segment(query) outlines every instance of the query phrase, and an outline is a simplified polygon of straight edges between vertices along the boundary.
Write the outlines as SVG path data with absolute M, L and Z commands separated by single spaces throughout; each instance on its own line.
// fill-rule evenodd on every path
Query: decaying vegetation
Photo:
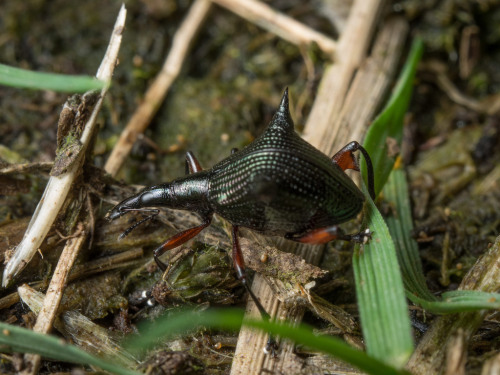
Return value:
M 210 305 L 245 305 L 244 290 L 235 279 L 229 256 L 229 227 L 220 219 L 187 246 L 171 252 L 169 270 L 162 276 L 152 260 L 151 251 L 166 238 L 199 220 L 190 213 L 167 210 L 120 241 L 116 238 L 141 217 L 104 221 L 105 212 L 114 204 L 137 191 L 143 185 L 152 185 L 184 174 L 184 152 L 192 149 L 207 167 L 252 141 L 269 121 L 284 86 L 290 87 L 293 118 L 307 140 L 331 156 L 350 140 L 362 141 L 367 127 L 385 104 L 413 36 L 422 36 L 427 49 L 418 70 L 411 106 L 406 118 L 401 154 L 408 175 L 414 225 L 427 285 L 435 295 L 459 288 L 499 292 L 492 269 L 498 266 L 500 223 L 500 100 L 498 2 L 420 1 L 355 1 L 349 8 L 342 2 L 271 1 L 265 4 L 240 0 L 152 1 L 128 3 L 126 24 L 111 87 L 101 102 L 102 94 L 68 95 L 1 87 L 0 96 L 0 258 L 7 264 L 25 233 L 50 177 L 63 176 L 73 169 L 75 175 L 57 209 L 29 259 L 21 259 L 6 279 L 0 295 L 0 321 L 60 335 L 89 351 L 120 363 L 150 373 L 290 373 L 357 372 L 342 362 L 284 341 L 277 358 L 263 356 L 264 334 L 244 328 L 238 337 L 226 332 L 202 330 L 163 343 L 157 351 L 136 356 L 119 347 L 122 337 L 135 333 L 138 321 L 151 320 L 179 305 L 205 309 Z M 354 291 L 350 244 L 339 243 L 310 247 L 246 233 L 242 243 L 246 265 L 254 271 L 253 289 L 268 311 L 285 320 L 310 322 L 319 333 L 339 336 L 356 348 L 364 348 Z M 3 3 L 0 18 L 0 61 L 10 65 L 75 74 L 94 74 L 104 56 L 119 6 L 88 1 L 72 8 L 62 1 L 28 1 Z M 440 373 L 494 374 L 500 360 L 498 311 L 467 312 L 439 317 L 411 304 L 416 350 L 407 368 L 414 373 Z M 69 372 L 75 365 L 46 361 L 34 355 L 4 354 L 0 363 L 1 373 Z M 102 106 L 86 144 L 81 143 L 83 129 L 96 106 Z M 388 217 L 396 210 L 381 197 L 378 208 Z

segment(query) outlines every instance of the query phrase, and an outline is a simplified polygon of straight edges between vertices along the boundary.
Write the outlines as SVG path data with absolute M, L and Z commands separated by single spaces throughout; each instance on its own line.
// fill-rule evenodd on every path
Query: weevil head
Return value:
M 195 211 L 207 211 L 208 177 L 206 170 L 179 178 L 169 183 L 148 187 L 144 189 L 135 195 L 124 200 L 111 209 L 106 216 L 110 220 L 114 220 L 131 211 L 151 211 L 150 208 L 155 207 L 168 207 L 174 209 L 185 209 Z

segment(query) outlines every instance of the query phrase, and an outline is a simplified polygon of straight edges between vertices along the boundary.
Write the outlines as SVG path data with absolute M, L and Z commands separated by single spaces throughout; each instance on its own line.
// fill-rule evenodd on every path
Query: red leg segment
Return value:
M 359 243 L 366 243 L 371 237 L 371 233 L 368 228 L 366 231 L 353 234 L 346 234 L 337 226 L 331 226 L 324 228 L 316 229 L 299 236 L 286 236 L 290 239 L 299 242 L 313 244 L 324 244 L 334 240 L 339 240 L 351 241 Z
M 366 150 L 357 142 L 353 141 L 345 146 L 332 157 L 332 161 L 342 169 L 342 170 L 351 169 L 358 171 L 360 170 L 358 162 L 352 153 L 359 150 L 363 155 L 367 166 L 367 174 L 368 190 L 372 199 L 375 200 L 374 176 L 373 167 L 370 156 Z
M 351 169 L 359 171 L 359 165 L 353 153 L 358 150 L 360 146 L 358 142 L 354 141 L 345 146 L 332 157 L 332 161 L 339 166 L 342 170 Z
M 211 223 L 211 217 L 205 219 L 203 223 L 199 226 L 188 229 L 177 234 L 172 237 L 165 242 L 156 249 L 154 251 L 154 259 L 158 266 L 162 271 L 165 271 L 167 267 L 166 264 L 160 261 L 159 257 L 167 251 L 177 247 L 181 245 L 194 237 L 198 234 Z
M 232 250 L 233 264 L 238 278 L 242 283 L 248 292 L 251 298 L 257 307 L 261 316 L 263 320 L 270 321 L 270 315 L 266 311 L 247 283 L 246 277 L 245 266 L 243 256 L 239 242 L 238 237 L 238 227 L 233 225 L 232 230 L 232 234 L 233 246 Z M 263 350 L 267 353 L 273 353 L 274 356 L 277 347 L 276 343 L 272 336 L 269 336 L 266 346 Z

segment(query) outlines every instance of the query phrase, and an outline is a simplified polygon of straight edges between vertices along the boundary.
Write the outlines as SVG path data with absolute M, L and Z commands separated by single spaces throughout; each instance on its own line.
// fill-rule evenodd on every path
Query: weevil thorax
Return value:
M 228 220 L 234 225 L 245 227 L 267 234 L 281 235 L 299 233 L 344 222 L 354 217 L 362 209 L 363 195 L 349 177 L 325 155 L 300 137 L 294 130 L 294 124 L 288 108 L 288 93 L 286 89 L 279 106 L 267 128 L 253 143 L 214 166 L 210 180 L 209 199 L 215 212 Z

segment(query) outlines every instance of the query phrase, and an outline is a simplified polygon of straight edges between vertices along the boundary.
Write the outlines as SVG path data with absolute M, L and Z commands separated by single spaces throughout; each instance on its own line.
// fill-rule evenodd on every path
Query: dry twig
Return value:
M 116 176 L 138 137 L 147 127 L 163 101 L 171 85 L 179 74 L 191 43 L 209 11 L 211 2 L 207 0 L 197 0 L 192 6 L 184 21 L 174 37 L 171 49 L 162 69 L 146 93 L 143 101 L 127 124 L 106 163 L 105 170 L 113 176 Z M 336 47 L 335 41 L 288 17 L 273 10 L 263 3 L 252 0 L 214 0 L 213 2 L 225 7 L 245 18 L 297 45 L 302 45 L 316 42 L 320 48 L 332 57 Z
M 211 5 L 209 0 L 197 0 L 191 7 L 188 14 L 180 27 L 177 31 L 174 37 L 171 49 L 161 70 L 146 93 L 143 101 L 137 109 L 121 134 L 119 139 L 114 148 L 105 165 L 105 170 L 114 177 L 123 164 L 138 136 L 144 132 L 163 101 L 170 87 L 180 72 L 189 47 L 207 15 Z
M 382 2 L 374 0 L 367 2 L 356 2 L 349 19 L 347 27 L 338 44 L 338 53 L 349 58 L 339 59 L 338 63 L 330 67 L 322 80 L 319 92 L 308 120 L 305 131 L 305 138 L 326 153 L 330 155 L 351 140 L 361 141 L 366 127 L 373 117 L 391 82 L 407 33 L 407 24 L 400 20 L 387 23 L 376 44 L 373 55 L 369 60 L 361 64 L 368 47 Z M 299 370 L 297 358 L 293 353 L 293 345 L 285 344 L 281 349 L 277 360 L 265 357 L 262 352 L 266 340 L 265 335 L 244 329 L 240 335 L 231 374 L 257 374 L 263 371 L 288 373 Z M 268 311 L 290 322 L 299 322 L 304 312 L 303 308 L 289 310 L 282 308 L 261 276 L 256 274 L 253 282 L 252 289 Z M 314 247 L 292 244 L 294 252 L 303 256 L 308 263 L 317 264 L 321 256 L 322 246 Z M 254 314 L 258 313 L 250 301 L 247 306 L 247 312 Z M 361 70 L 353 80 L 353 75 L 361 65 Z M 357 38 L 355 44 L 352 39 L 354 35 Z
M 467 312 L 455 314 L 450 314 L 442 316 L 436 319 L 419 343 L 408 363 L 407 368 L 414 374 L 428 374 L 439 373 L 444 367 L 448 351 L 454 343 L 458 331 L 462 335 L 466 345 L 471 339 L 473 335 L 482 323 L 487 313 L 487 310 Z M 496 293 L 500 290 L 500 235 L 496 240 L 494 245 L 478 260 L 463 279 L 458 290 L 480 290 L 485 292 Z
M 212 0 L 212 2 L 224 7 L 243 18 L 296 45 L 307 45 L 315 42 L 325 53 L 333 58 L 337 44 L 334 40 L 285 15 L 274 10 L 263 2 L 252 0 Z
M 60 191 L 53 185 L 62 185 L 58 187 L 68 192 L 73 181 L 81 172 L 80 168 L 84 160 L 85 151 L 95 131 L 95 121 L 108 87 L 104 87 L 91 115 L 82 133 L 81 142 L 83 146 L 78 157 L 80 161 L 73 164 L 67 171 L 58 176 L 52 176 L 46 189 L 47 197 L 43 198 L 34 216 L 35 224 L 29 226 L 24 241 L 32 235 L 30 229 L 34 227 L 38 221 L 43 220 L 42 212 L 52 216 L 52 220 L 45 224 L 44 233 L 40 238 L 35 237 L 34 240 L 39 241 L 43 240 L 65 199 L 66 195 L 54 197 L 51 188 L 55 188 L 56 192 Z M 48 333 L 52 326 L 67 280 L 69 272 L 86 238 L 86 232 L 81 222 L 78 227 L 79 234 L 68 241 L 62 253 L 51 281 L 48 290 L 43 306 L 33 330 L 37 332 Z M 121 42 L 126 16 L 126 11 L 123 4 L 116 21 L 108 48 L 96 75 L 96 78 L 109 82 L 115 67 Z M 36 374 L 40 364 L 40 355 L 25 354 L 26 369 L 23 374 Z M 10 267 L 10 273 L 4 273 L 4 284 L 8 281 L 19 269 Z M 36 251 L 40 243 L 32 247 L 32 254 Z M 23 248 L 20 244 L 21 249 L 29 249 L 29 245 Z M 48 201 L 49 197 L 57 199 Z M 51 187 L 50 181 L 54 181 Z
M 82 146 L 73 163 L 69 165 L 66 171 L 56 176 L 51 176 L 40 201 L 34 213 L 23 239 L 16 249 L 12 257 L 7 264 L 4 270 L 2 285 L 7 286 L 14 276 L 21 271 L 37 251 L 62 207 L 73 183 L 80 174 L 82 165 L 87 148 L 95 131 L 96 119 L 104 97 L 108 89 L 108 85 L 103 88 L 90 116 L 84 127 L 80 140 Z M 122 6 L 106 54 L 95 77 L 106 82 L 110 82 L 116 62 L 125 20 L 126 10 Z
M 44 299 L 42 308 L 39 313 L 33 331 L 41 333 L 47 333 L 51 330 L 64 290 L 69 272 L 73 264 L 86 237 L 86 233 L 83 228 L 83 224 L 79 223 L 80 234 L 72 238 L 67 242 L 59 259 L 57 266 L 55 270 L 46 295 Z M 40 365 L 41 356 L 29 353 L 24 356 L 26 368 L 21 374 L 36 374 Z

